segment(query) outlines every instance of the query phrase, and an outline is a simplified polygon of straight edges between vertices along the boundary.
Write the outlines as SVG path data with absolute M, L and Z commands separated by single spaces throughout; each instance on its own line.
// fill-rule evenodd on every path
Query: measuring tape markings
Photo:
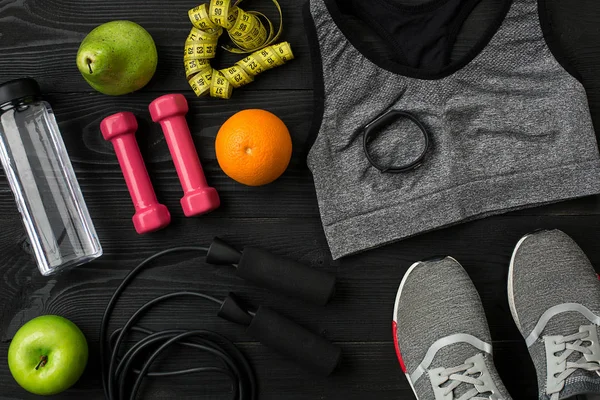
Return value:
M 277 33 L 272 23 L 264 14 L 254 11 L 245 11 L 237 6 L 243 0 L 238 0 L 234 3 L 230 0 L 211 0 L 209 4 L 203 4 L 189 10 L 188 14 L 193 27 L 185 42 L 184 53 L 185 73 L 190 85 L 197 96 L 209 95 L 213 97 L 229 99 L 234 88 L 238 88 L 252 82 L 255 76 L 266 70 L 282 65 L 294 58 L 291 46 L 288 42 L 273 44 L 280 36 L 282 29 L 282 12 L 277 0 L 272 0 L 276 6 L 280 15 L 280 23 Z M 225 50 L 237 54 L 250 54 L 230 67 L 218 70 L 212 68 L 209 61 L 215 57 L 219 38 L 223 32 L 225 28 L 235 48 L 229 45 L 222 46 Z M 264 19 L 269 29 L 263 23 Z
M 190 85 L 197 96 L 200 97 L 210 93 L 211 84 L 212 82 L 213 70 L 212 68 L 208 68 L 192 77 L 189 81 Z
M 198 73 L 202 71 L 211 67 L 209 59 L 191 59 L 184 62 L 184 66 L 187 80 L 189 79 Z

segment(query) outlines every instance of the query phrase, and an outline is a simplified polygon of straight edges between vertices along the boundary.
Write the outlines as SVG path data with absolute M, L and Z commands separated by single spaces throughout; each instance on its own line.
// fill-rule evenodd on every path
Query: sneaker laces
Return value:
M 445 383 L 451 382 L 446 386 L 439 386 L 444 389 L 443 395 L 446 396 L 454 392 L 461 385 L 466 384 L 473 387 L 461 395 L 457 400 L 489 400 L 489 397 L 480 397 L 481 393 L 477 390 L 476 386 L 483 386 L 485 382 L 473 376 L 473 372 L 468 372 L 476 366 L 473 362 L 469 364 L 464 364 L 456 367 L 443 370 L 440 374 L 440 376 L 448 379 Z M 480 376 L 480 371 L 475 373 Z
M 560 356 L 556 353 L 554 354 L 557 358 L 556 363 L 559 365 L 566 362 L 565 370 L 555 376 L 559 384 L 563 382 L 577 370 L 594 371 L 600 371 L 600 365 L 596 362 L 589 362 L 585 359 L 585 355 L 592 355 L 593 353 L 589 346 L 582 346 L 582 344 L 589 336 L 589 332 L 585 331 L 583 332 L 579 332 L 572 335 L 562 337 L 556 340 L 556 344 L 560 345 L 565 344 L 566 348 Z M 570 356 L 576 352 L 581 353 L 583 356 L 575 362 L 567 361 Z M 547 392 L 548 395 L 552 395 L 550 400 L 559 400 L 560 390 L 555 392 Z

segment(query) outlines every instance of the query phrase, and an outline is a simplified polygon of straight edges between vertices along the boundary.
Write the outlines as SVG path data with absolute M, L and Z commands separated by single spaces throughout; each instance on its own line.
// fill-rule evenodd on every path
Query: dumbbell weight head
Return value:
M 103 137 L 106 141 L 110 141 L 124 134 L 130 135 L 134 135 L 138 128 L 138 124 L 135 115 L 130 112 L 120 112 L 107 117 L 102 121 L 100 126 Z
M 150 104 L 149 109 L 152 120 L 157 123 L 179 116 L 185 116 L 189 110 L 188 102 L 184 96 L 180 94 L 167 94 L 156 99 Z

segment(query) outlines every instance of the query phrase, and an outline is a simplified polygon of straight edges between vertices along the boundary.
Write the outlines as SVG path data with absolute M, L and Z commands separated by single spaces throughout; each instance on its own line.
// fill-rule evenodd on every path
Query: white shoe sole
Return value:
M 396 297 L 394 306 L 393 321 L 393 328 L 394 344 L 398 360 L 408 382 L 417 400 L 419 399 L 414 386 L 407 371 L 403 360 L 401 354 L 398 342 L 397 331 L 397 313 L 399 306 L 401 294 L 405 284 L 409 276 L 414 270 L 419 265 L 423 262 L 419 261 L 411 265 L 405 274 L 400 284 Z
M 522 330 L 518 315 L 515 304 L 514 289 L 513 283 L 514 271 L 514 266 L 516 255 L 519 249 L 526 240 L 534 234 L 527 234 L 519 240 L 512 254 L 510 263 L 509 268 L 507 289 L 508 295 L 509 307 L 514 320 L 520 332 L 522 332 Z

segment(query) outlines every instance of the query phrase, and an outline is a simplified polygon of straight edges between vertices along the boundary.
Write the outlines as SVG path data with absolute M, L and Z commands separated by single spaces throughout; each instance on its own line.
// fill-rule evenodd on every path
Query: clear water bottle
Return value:
M 43 275 L 50 275 L 70 267 L 80 265 L 101 256 L 102 251 L 97 235 L 86 206 L 52 110 L 49 104 L 40 98 L 41 92 L 36 80 L 26 78 L 11 81 L 0 85 L 0 156 L 8 181 L 13 192 L 27 232 L 29 236 L 39 269 Z

